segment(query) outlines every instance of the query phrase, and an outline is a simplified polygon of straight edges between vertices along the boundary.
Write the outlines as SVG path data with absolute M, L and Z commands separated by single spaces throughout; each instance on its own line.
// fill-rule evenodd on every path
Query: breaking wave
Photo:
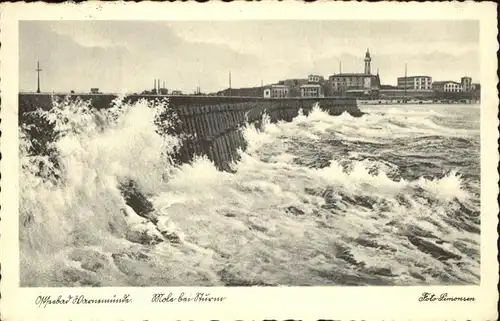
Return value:
M 126 103 L 118 98 L 111 109 L 97 110 L 84 101 L 56 103 L 51 111 L 35 111 L 20 129 L 20 217 L 21 285 L 26 286 L 74 286 L 343 285 L 479 284 L 479 112 L 475 106 L 443 107 L 403 106 L 396 108 L 366 108 L 367 114 L 358 119 L 349 115 L 329 116 L 316 106 L 307 117 L 301 113 L 291 122 L 271 123 L 265 115 L 260 129 L 248 124 L 243 130 L 248 145 L 239 162 L 231 165 L 234 172 L 221 172 L 205 157 L 199 157 L 189 164 L 175 165 L 171 156 L 182 140 L 167 134 L 168 123 L 159 117 L 169 105 L 165 101 Z M 153 217 L 145 217 L 130 207 L 130 190 L 139 192 Z

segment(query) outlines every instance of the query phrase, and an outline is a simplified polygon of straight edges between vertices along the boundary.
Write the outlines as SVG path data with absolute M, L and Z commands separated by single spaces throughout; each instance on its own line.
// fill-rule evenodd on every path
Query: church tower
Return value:
M 365 64 L 364 73 L 369 75 L 370 73 L 371 75 L 371 59 L 369 51 L 369 49 L 367 49 L 367 50 L 364 61 L 365 61 Z

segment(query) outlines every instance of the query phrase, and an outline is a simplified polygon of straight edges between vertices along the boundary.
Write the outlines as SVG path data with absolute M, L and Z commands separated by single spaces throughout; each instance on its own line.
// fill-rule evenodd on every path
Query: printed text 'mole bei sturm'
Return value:
M 151 301 L 153 303 L 159 303 L 192 302 L 198 302 L 202 303 L 217 302 L 223 302 L 227 297 L 214 297 L 209 294 L 211 293 L 198 292 L 194 295 L 190 294 L 186 294 L 185 292 L 181 292 L 178 296 L 171 292 L 167 294 L 165 293 L 157 293 L 153 294 Z

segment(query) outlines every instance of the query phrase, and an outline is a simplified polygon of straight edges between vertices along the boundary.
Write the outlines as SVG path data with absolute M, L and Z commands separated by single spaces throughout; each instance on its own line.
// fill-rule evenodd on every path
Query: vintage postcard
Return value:
M 3 320 L 497 320 L 498 291 L 497 233 L 498 157 L 497 29 L 494 3 L 388 3 L 217 2 L 211 3 L 164 3 L 4 4 L 0 5 L 1 75 L 1 310 Z

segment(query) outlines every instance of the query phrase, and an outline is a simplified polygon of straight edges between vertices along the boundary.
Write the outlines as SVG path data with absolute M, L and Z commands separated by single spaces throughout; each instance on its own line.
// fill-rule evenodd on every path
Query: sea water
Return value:
M 479 198 L 480 176 L 480 109 L 478 105 L 400 105 L 361 107 L 366 114 L 358 118 L 345 114 L 331 117 L 317 106 L 307 117 L 301 113 L 291 122 L 270 123 L 266 115 L 260 129 L 252 125 L 241 128 L 248 145 L 231 173 L 219 171 L 206 157 L 198 157 L 190 164 L 174 165 L 169 156 L 181 141 L 159 130 L 158 115 L 167 107 L 168 103 L 139 101 L 131 106 L 118 99 L 111 109 L 97 111 L 84 101 L 58 103 L 51 111 L 35 113 L 32 117 L 39 120 L 20 127 L 20 276 L 21 286 L 118 286 L 361 285 L 478 284 L 480 280 L 480 209 Z M 117 185 L 125 179 L 133 180 L 152 202 L 162 225 L 178 237 L 178 242 L 163 241 L 157 244 L 131 242 L 126 233 L 142 222 L 124 214 L 125 201 Z

